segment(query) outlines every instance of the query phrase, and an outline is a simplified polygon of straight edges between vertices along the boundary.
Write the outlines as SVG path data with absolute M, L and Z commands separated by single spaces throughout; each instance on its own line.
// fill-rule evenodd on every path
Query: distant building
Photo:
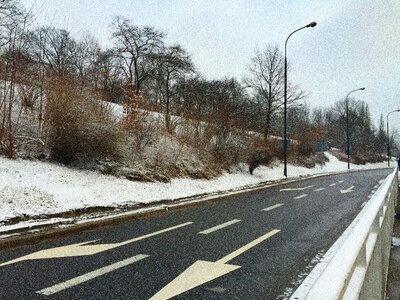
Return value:
M 319 152 L 323 152 L 328 150 L 327 142 L 324 140 L 321 140 L 313 142 L 313 147 L 315 151 Z

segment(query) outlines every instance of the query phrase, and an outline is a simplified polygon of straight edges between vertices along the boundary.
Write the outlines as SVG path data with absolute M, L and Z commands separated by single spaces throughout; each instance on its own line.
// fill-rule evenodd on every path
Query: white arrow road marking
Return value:
M 69 280 L 38 291 L 36 293 L 48 296 L 59 292 L 64 290 L 75 286 L 103 275 L 111 272 L 120 268 L 127 266 L 143 259 L 150 255 L 137 255 L 127 259 L 101 268 L 90 272 Z
M 314 190 L 316 192 L 318 192 L 326 189 L 324 188 L 319 188 Z
M 294 197 L 294 199 L 300 199 L 308 196 L 308 194 L 304 194 Z
M 354 186 L 353 186 L 349 187 L 349 188 L 344 190 L 340 190 L 341 193 L 343 194 L 347 193 L 354 192 Z
M 224 228 L 237 223 L 240 222 L 241 222 L 241 220 L 235 219 L 230 221 L 213 227 L 203 231 L 199 232 L 199 234 L 204 234 L 206 235 Z
M 300 191 L 308 189 L 313 187 L 315 185 L 311 185 L 306 187 L 300 188 L 289 188 L 281 189 L 280 192 L 285 191 Z
M 262 209 L 262 211 L 270 211 L 274 209 L 278 208 L 284 205 L 285 204 L 281 203 L 275 205 Z
M 280 232 L 280 230 L 275 229 L 226 256 L 216 262 L 211 262 L 199 260 L 192 265 L 172 281 L 150 299 L 151 300 L 166 300 L 181 294 L 203 284 L 220 277 L 241 267 L 239 266 L 226 264 L 226 263 L 265 240 Z
M 188 222 L 182 224 L 165 229 L 119 243 L 108 244 L 90 245 L 86 245 L 96 241 L 92 241 L 74 244 L 38 251 L 33 253 L 10 261 L 0 264 L 0 267 L 19 262 L 29 260 L 41 259 L 58 258 L 67 257 L 84 256 L 93 255 L 105 251 L 119 247 L 148 238 L 170 231 L 192 224 L 192 222 Z

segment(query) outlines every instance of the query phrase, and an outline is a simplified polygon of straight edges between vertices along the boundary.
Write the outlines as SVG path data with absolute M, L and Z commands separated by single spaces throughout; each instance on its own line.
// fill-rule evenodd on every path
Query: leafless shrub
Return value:
M 121 124 L 122 130 L 122 135 L 124 138 L 125 144 L 128 148 L 134 157 L 144 151 L 145 148 L 153 143 L 158 130 L 160 121 L 154 118 L 151 118 L 150 112 L 138 109 L 138 103 L 143 102 L 141 95 L 132 90 L 125 89 L 125 91 L 124 117 Z
M 119 156 L 118 141 L 118 131 L 114 122 L 111 117 L 110 111 L 105 108 L 103 103 L 93 99 L 90 91 L 81 88 L 74 79 L 65 76 L 61 77 L 54 77 L 48 82 L 46 87 L 47 101 L 45 116 L 45 120 L 48 127 L 48 142 L 50 149 L 50 157 L 57 161 L 68 164 L 84 163 L 91 162 L 97 159 L 110 158 L 114 158 Z
M 266 143 L 264 138 L 257 138 L 252 144 L 250 148 L 251 150 L 248 157 L 249 171 L 251 175 L 257 167 L 261 165 L 268 165 L 277 154 L 275 143 L 275 141 L 271 141 Z

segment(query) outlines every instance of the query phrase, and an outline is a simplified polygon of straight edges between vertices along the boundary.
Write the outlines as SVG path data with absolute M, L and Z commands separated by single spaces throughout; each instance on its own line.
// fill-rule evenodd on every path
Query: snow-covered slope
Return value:
M 272 167 L 260 167 L 255 170 L 254 175 L 250 175 L 245 168 L 230 174 L 225 174 L 212 180 L 175 179 L 168 183 L 146 183 L 134 182 L 88 171 L 81 171 L 45 162 L 22 160 L 9 160 L 0 156 L 0 222 L 9 219 L 22 216 L 36 216 L 52 214 L 73 210 L 99 206 L 110 207 L 117 207 L 123 205 L 133 205 L 137 203 L 148 203 L 161 200 L 174 199 L 207 193 L 230 190 L 267 181 L 283 179 L 283 165 Z M 347 169 L 347 163 L 338 161 L 332 154 L 326 153 L 329 159 L 327 164 L 310 169 L 288 165 L 288 171 L 289 177 L 297 177 L 307 175 L 337 171 L 343 171 Z M 379 163 L 360 166 L 352 165 L 352 169 L 385 168 L 387 163 Z

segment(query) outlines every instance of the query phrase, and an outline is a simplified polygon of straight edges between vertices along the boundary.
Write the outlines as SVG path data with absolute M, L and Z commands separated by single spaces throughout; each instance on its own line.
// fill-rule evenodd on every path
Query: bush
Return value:
M 248 161 L 250 174 L 253 174 L 254 170 L 261 165 L 267 165 L 271 162 L 273 158 L 279 156 L 279 152 L 276 147 L 276 141 L 269 141 L 268 146 L 263 138 L 258 140 L 256 140 L 250 148 L 251 150 Z
M 92 162 L 99 159 L 114 158 L 118 156 L 118 130 L 111 116 L 110 111 L 102 102 L 92 99 L 92 93 L 79 85 L 75 80 L 65 77 L 57 77 L 48 82 L 46 86 L 46 90 L 47 102 L 45 114 L 45 120 L 48 130 L 48 142 L 50 150 L 50 158 L 56 161 L 66 164 L 78 164 Z

